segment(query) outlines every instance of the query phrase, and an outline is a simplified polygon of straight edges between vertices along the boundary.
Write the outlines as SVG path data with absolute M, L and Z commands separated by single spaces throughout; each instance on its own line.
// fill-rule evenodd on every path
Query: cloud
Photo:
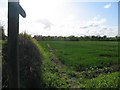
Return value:
M 91 19 L 92 20 L 87 21 L 85 26 L 79 27 L 83 29 L 91 28 L 98 27 L 106 23 L 107 19 L 105 18 L 101 18 L 98 16 Z
M 106 23 L 107 19 L 106 21 L 106 18 L 94 17 L 94 18 L 88 21 L 87 24 L 90 26 L 98 26 L 102 24 Z
M 111 26 L 107 25 L 109 26 L 102 27 L 99 29 L 99 33 L 102 35 L 106 35 L 110 37 L 117 36 L 118 34 L 118 27 L 116 26 Z
M 80 30 L 79 32 L 81 32 L 76 34 L 77 35 L 82 35 L 85 36 L 83 35 L 90 36 L 94 35 L 97 36 L 97 35 L 104 36 L 105 35 L 109 37 L 113 37 L 118 35 L 118 30 L 117 26 L 112 26 L 112 27 L 108 25 L 109 26 L 105 25 L 107 26 L 96 27 L 98 28 L 93 28 L 83 29 L 85 30 L 81 29 Z
M 111 8 L 111 4 L 107 4 L 103 7 L 107 9 L 110 8 Z
M 55 25 L 53 24 L 47 19 L 41 19 L 36 22 L 38 23 L 44 24 L 44 29 L 50 29 L 52 25 Z
M 101 36 L 106 35 L 110 37 L 112 37 L 118 35 L 118 26 L 111 26 L 107 24 L 107 19 L 106 18 L 102 18 L 99 16 L 97 16 L 91 19 L 92 20 L 86 21 L 86 23 L 84 25 L 79 27 L 79 32 L 81 33 L 76 33 L 76 35 L 87 35 L 85 36 L 89 35 L 87 36 L 91 35 L 89 36 L 94 35 L 96 35 L 94 36 L 99 35 Z
M 79 28 L 84 29 L 89 28 L 89 26 L 82 26 Z

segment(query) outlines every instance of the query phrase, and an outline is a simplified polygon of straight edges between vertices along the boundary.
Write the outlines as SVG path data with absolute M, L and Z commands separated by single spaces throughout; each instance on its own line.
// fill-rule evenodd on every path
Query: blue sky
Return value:
M 20 3 L 21 5 L 25 10 L 27 14 L 27 16 L 24 20 L 21 16 L 20 19 L 20 32 L 26 32 L 32 35 L 37 35 L 35 34 L 44 35 L 49 35 L 56 36 L 54 35 L 61 36 L 66 36 L 73 35 L 77 36 L 90 35 L 99 35 L 104 36 L 102 35 L 112 36 L 116 36 L 118 33 L 118 3 L 114 1 L 119 1 L 117 0 L 96 0 L 100 2 L 88 2 L 88 0 L 83 2 L 82 2 L 79 0 L 36 0 L 29 0 L 29 4 L 27 0 L 20 0 Z M 0 19 L 3 23 L 4 22 L 6 29 L 7 29 L 7 0 L 0 0 Z M 89 0 L 92 1 L 97 1 L 95 0 Z M 106 1 L 108 2 L 103 2 Z M 6 31 L 7 34 L 7 30 Z
M 97 15 L 101 15 L 99 16 L 104 17 L 108 20 L 109 20 L 108 24 L 111 25 L 117 25 L 118 23 L 118 5 L 117 4 L 119 3 L 115 2 L 82 2 L 84 3 L 78 2 L 75 2 L 71 3 L 71 4 L 76 12 L 74 13 L 77 13 L 78 17 L 78 19 L 82 18 L 85 19 L 89 19 Z M 108 4 L 111 4 L 111 7 L 106 9 L 103 7 Z M 79 10 L 79 9 L 83 8 L 84 8 L 84 13 L 82 13 L 82 16 Z

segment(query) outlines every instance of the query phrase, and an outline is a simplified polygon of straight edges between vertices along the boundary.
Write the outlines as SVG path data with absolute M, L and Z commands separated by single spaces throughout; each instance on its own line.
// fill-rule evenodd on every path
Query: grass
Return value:
M 51 88 L 49 87 L 54 88 L 60 88 L 58 87 L 63 88 L 61 87 L 66 88 L 70 87 L 69 86 L 68 82 L 67 84 L 66 75 L 65 77 L 61 77 L 60 73 L 55 71 L 58 71 L 58 67 L 52 62 L 51 63 L 50 58 L 52 58 L 52 53 L 50 53 L 50 52 L 45 49 L 47 48 L 42 47 L 40 43 L 35 40 L 34 41 L 34 42 L 38 47 L 42 56 L 43 62 L 42 60 L 42 65 L 41 69 L 42 69 L 43 82 L 43 86 L 47 88 Z
M 48 45 L 53 49 L 53 53 L 57 55 L 59 59 L 60 60 L 66 65 L 70 67 L 73 66 L 71 67 L 77 68 L 82 66 L 83 67 L 93 67 L 97 66 L 101 67 L 105 65 L 114 64 L 118 63 L 118 43 L 116 42 L 111 42 L 99 41 L 101 42 L 97 41 L 82 41 L 76 42 L 72 41 L 68 42 L 64 41 L 42 41 L 41 43 L 44 48 L 49 49 L 48 46 Z
M 119 76 L 118 78 L 119 73 L 118 72 L 114 72 L 116 73 L 112 73 L 107 75 L 101 75 L 96 78 L 89 80 L 86 81 L 86 87 L 93 88 L 102 88 L 100 87 L 105 88 L 113 88 L 118 87 L 118 86 L 120 83 L 118 82 L 119 80 Z M 114 84 L 113 82 L 114 80 Z

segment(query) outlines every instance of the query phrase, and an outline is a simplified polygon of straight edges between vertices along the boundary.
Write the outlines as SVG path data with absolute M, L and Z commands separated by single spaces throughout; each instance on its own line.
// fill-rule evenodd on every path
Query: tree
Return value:
M 4 31 L 4 27 L 2 26 L 0 26 L 0 40 L 5 40 L 6 38 Z
M 105 39 L 108 37 L 105 35 L 102 37 Z
M 79 38 L 74 36 L 70 36 L 68 37 L 70 41 L 79 41 Z

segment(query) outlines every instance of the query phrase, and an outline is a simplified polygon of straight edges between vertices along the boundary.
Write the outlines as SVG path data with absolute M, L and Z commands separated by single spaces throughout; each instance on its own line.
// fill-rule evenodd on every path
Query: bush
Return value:
M 23 88 L 40 88 L 41 86 L 42 81 L 41 76 L 41 66 L 42 62 L 40 53 L 37 47 L 33 41 L 33 40 L 29 35 L 25 34 L 21 34 L 19 37 L 19 59 L 18 57 L 20 64 L 20 87 Z M 8 80 L 9 82 L 8 78 L 9 79 L 7 75 L 8 75 L 8 70 L 7 65 L 8 67 L 7 63 L 8 65 L 7 58 L 7 41 L 3 46 L 3 80 L 2 78 L 3 85 L 2 83 L 3 87 L 3 88 L 8 87 Z

